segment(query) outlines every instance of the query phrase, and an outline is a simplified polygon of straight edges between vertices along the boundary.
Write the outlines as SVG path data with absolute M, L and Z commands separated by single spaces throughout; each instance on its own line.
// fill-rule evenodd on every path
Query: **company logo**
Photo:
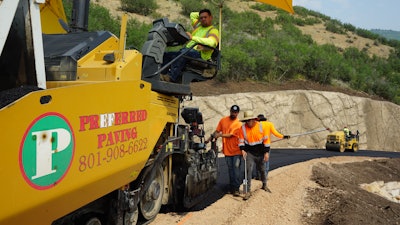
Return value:
M 61 181 L 68 171 L 71 165 L 74 153 L 75 146 L 74 133 L 67 119 L 59 113 L 47 113 L 40 116 L 32 122 L 21 141 L 19 161 L 21 171 L 26 181 L 33 187 L 37 189 L 47 189 L 53 187 Z

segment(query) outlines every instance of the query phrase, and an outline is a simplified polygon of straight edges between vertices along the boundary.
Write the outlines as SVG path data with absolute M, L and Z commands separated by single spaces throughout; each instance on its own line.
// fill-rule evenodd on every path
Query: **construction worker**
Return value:
M 284 135 L 280 133 L 276 130 L 274 124 L 271 122 L 266 120 L 268 119 L 262 114 L 260 114 L 257 116 L 257 120 L 263 125 L 263 129 L 266 133 L 268 137 L 267 141 L 266 141 L 269 146 L 271 142 L 271 133 L 276 137 L 280 139 L 288 139 L 291 137 L 288 135 Z M 268 181 L 269 164 L 271 156 L 271 150 L 269 153 L 268 161 L 265 162 L 266 170 L 266 178 Z M 266 186 L 265 189 L 269 192 L 271 192 L 269 188 L 267 187 L 267 183 L 265 186 Z
M 230 193 L 235 196 L 239 196 L 240 194 L 239 190 L 241 182 L 240 183 L 241 174 L 240 167 L 242 163 L 242 153 L 239 147 L 238 142 L 238 133 L 242 125 L 238 118 L 238 116 L 240 109 L 238 105 L 232 105 L 230 109 L 230 115 L 222 118 L 219 122 L 216 129 L 211 136 L 206 142 L 207 144 L 211 138 L 222 138 L 222 151 L 225 156 L 225 159 L 228 167 L 229 179 L 229 183 Z
M 191 23 L 194 30 L 191 33 L 187 32 L 190 40 L 186 46 L 177 52 L 165 52 L 163 59 L 163 63 L 164 65 L 172 60 L 177 57 L 181 53 L 186 51 L 190 48 L 196 45 L 195 47 L 187 52 L 186 55 L 193 58 L 200 58 L 206 61 L 210 59 L 214 50 L 212 49 L 216 48 L 219 42 L 219 31 L 212 24 L 213 17 L 209 9 L 204 9 L 197 12 L 192 12 L 190 15 Z M 182 74 L 182 71 L 187 62 L 187 58 L 181 57 L 174 62 L 170 67 L 169 71 L 163 71 L 160 77 L 161 80 L 171 82 L 177 82 Z
M 343 129 L 344 135 L 345 133 L 345 138 L 348 139 L 350 138 L 350 131 L 347 127 L 346 125 Z
M 266 133 L 263 129 L 263 125 L 258 121 L 257 122 L 257 117 L 253 113 L 253 111 L 245 111 L 243 119 L 241 121 L 243 123 L 239 133 L 239 146 L 242 151 L 243 157 L 246 162 L 246 167 L 245 172 L 247 175 L 247 187 L 244 189 L 247 190 L 243 199 L 248 200 L 251 195 L 251 181 L 252 173 L 254 165 L 256 166 L 257 170 L 260 174 L 262 183 L 263 184 L 262 189 L 267 191 L 266 180 L 266 173 L 265 162 L 269 160 L 269 154 L 270 148 L 267 142 L 268 137 Z

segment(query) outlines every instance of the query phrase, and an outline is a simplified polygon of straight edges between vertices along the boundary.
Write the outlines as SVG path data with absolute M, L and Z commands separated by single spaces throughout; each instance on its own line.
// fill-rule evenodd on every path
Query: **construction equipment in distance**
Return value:
M 202 114 L 198 108 L 185 108 L 180 105 L 191 96 L 190 82 L 212 79 L 215 74 L 202 75 L 201 68 L 218 70 L 216 62 L 198 62 L 195 69 L 186 68 L 179 83 L 159 81 L 163 54 L 167 47 L 179 45 L 189 40 L 181 24 L 171 23 L 166 18 L 154 21 L 153 26 L 141 51 L 125 48 L 127 16 L 122 16 L 121 29 L 119 37 L 107 31 L 87 32 L 89 0 L 74 0 L 72 21 L 68 26 L 61 0 L 0 0 L 0 142 L 2 146 L 2 156 L 0 160 L 0 176 L 2 180 L 0 199 L 0 224 L 61 225 L 79 224 L 92 225 L 134 225 L 139 221 L 145 223 L 155 218 L 163 204 L 189 208 L 203 199 L 207 191 L 211 190 L 217 179 L 217 155 L 214 149 L 208 149 L 205 144 Z
M 343 152 L 347 150 L 354 152 L 357 152 L 359 148 L 359 134 L 349 134 L 347 137 L 344 132 L 345 131 L 334 131 L 327 135 L 326 144 L 326 150 L 331 151 L 338 151 Z

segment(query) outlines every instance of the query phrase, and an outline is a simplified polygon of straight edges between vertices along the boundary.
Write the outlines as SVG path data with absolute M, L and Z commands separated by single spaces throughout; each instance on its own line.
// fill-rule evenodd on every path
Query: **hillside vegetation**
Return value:
M 328 85 L 339 85 L 379 96 L 400 105 L 400 42 L 396 40 L 389 40 L 367 30 L 359 29 L 349 24 L 344 24 L 325 15 L 300 7 L 294 7 L 296 14 L 292 15 L 267 5 L 250 1 L 243 1 L 233 0 L 226 1 L 222 9 L 222 68 L 217 77 L 220 82 L 249 80 L 276 83 L 280 83 L 292 80 L 309 80 Z M 92 2 L 89 23 L 89 30 L 109 30 L 118 35 L 119 15 L 125 11 L 130 13 L 130 19 L 128 23 L 128 46 L 140 49 L 147 37 L 147 33 L 151 28 L 151 20 L 162 17 L 168 17 L 172 21 L 181 23 L 190 31 L 188 16 L 189 12 L 209 7 L 214 13 L 214 24 L 218 26 L 219 17 L 218 13 L 219 7 L 209 1 L 183 0 L 179 1 L 173 0 L 150 1 L 146 0 L 98 0 Z M 63 0 L 67 7 L 71 4 L 71 0 Z M 139 3 L 139 7 L 132 7 Z
M 400 31 L 387 30 L 377 29 L 372 29 L 371 32 L 375 33 L 388 39 L 392 39 L 400 41 Z

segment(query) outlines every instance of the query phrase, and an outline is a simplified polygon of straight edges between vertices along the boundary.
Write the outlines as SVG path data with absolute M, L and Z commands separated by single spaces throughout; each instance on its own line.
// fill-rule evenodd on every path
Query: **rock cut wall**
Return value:
M 204 124 L 207 135 L 214 130 L 220 118 L 229 114 L 230 105 L 236 104 L 240 106 L 241 110 L 239 118 L 243 117 L 243 111 L 248 110 L 253 110 L 256 115 L 261 113 L 265 115 L 269 120 L 275 124 L 276 129 L 282 133 L 291 135 L 304 133 L 325 128 L 329 128 L 333 131 L 342 129 L 345 125 L 353 132 L 360 131 L 360 149 L 394 151 L 400 151 L 400 135 L 398 134 L 400 125 L 400 106 L 389 102 L 378 101 L 365 98 L 350 96 L 343 93 L 300 90 L 282 91 L 259 93 L 249 93 L 231 94 L 215 96 L 198 97 L 194 96 L 192 101 L 183 103 L 185 106 L 194 107 L 198 107 L 203 114 Z M 277 141 L 272 143 L 272 147 L 309 148 L 325 148 L 325 143 L 326 137 L 329 131 L 323 131 L 317 133 L 294 137 L 288 140 Z M 274 137 L 271 137 L 274 142 Z

